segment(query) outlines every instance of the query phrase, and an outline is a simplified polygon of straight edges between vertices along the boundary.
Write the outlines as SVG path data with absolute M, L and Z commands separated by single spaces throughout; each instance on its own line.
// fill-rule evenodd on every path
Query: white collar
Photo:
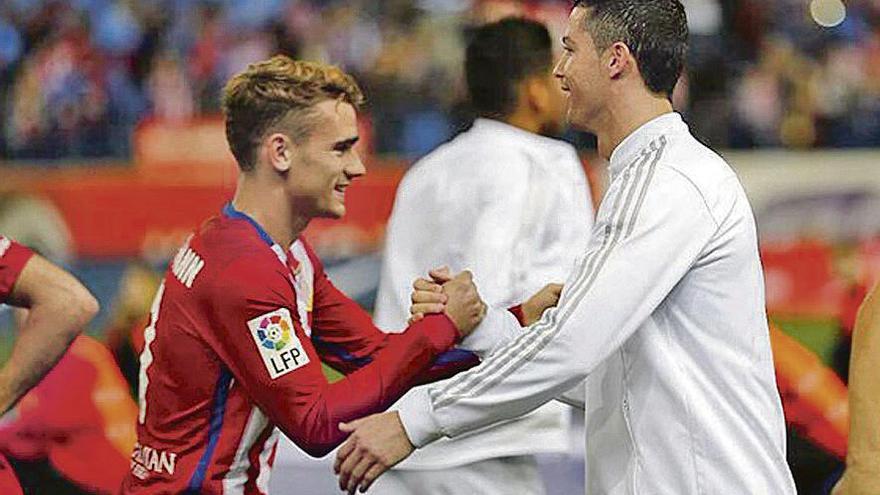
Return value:
M 480 134 L 488 134 L 492 136 L 492 139 L 503 139 L 508 138 L 522 143 L 524 140 L 533 142 L 542 146 L 556 146 L 562 149 L 568 149 L 568 144 L 562 140 L 547 137 L 528 131 L 501 121 L 487 118 L 476 118 L 469 132 Z
M 614 177 L 636 161 L 643 150 L 658 137 L 669 132 L 685 131 L 689 129 L 677 112 L 671 112 L 656 117 L 642 125 L 621 141 L 612 153 L 609 162 L 609 174 Z

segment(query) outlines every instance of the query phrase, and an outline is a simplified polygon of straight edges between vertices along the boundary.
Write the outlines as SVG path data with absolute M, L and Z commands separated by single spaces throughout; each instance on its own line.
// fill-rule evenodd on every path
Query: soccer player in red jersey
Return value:
M 265 494 L 279 432 L 286 435 L 311 456 L 323 456 L 345 439 L 339 424 L 386 408 L 416 383 L 446 376 L 451 372 L 475 364 L 475 357 L 452 347 L 482 319 L 485 309 L 466 271 L 446 285 L 445 314 L 432 315 L 411 324 L 404 333 L 388 335 L 378 330 L 364 311 L 330 282 L 319 259 L 300 234 L 315 217 L 340 218 L 345 212 L 345 189 L 366 170 L 352 147 L 358 139 L 356 108 L 364 98 L 354 80 L 335 67 L 277 57 L 253 64 L 230 80 L 223 93 L 227 140 L 241 170 L 234 199 L 219 216 L 209 219 L 189 238 L 173 260 L 154 300 L 140 358 L 138 438 L 122 493 L 156 493 Z M 322 374 L 321 361 L 347 374 L 344 379 L 330 384 Z
M 0 369 L 0 415 L 6 412 L 52 368 L 62 356 L 71 342 L 98 311 L 97 301 L 73 276 L 21 245 L 0 234 L 0 302 L 28 309 L 28 314 L 20 329 L 9 360 Z M 0 454 L 0 494 L 20 494 L 21 490 L 14 474 L 5 459 Z

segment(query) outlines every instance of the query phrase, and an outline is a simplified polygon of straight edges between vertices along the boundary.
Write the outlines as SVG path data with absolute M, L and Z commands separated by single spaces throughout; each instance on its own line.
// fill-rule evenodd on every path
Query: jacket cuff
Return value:
M 459 344 L 459 348 L 465 349 L 473 352 L 482 358 L 487 356 L 499 346 L 517 334 L 521 327 L 516 323 L 511 311 L 490 308 L 481 323 L 476 327 L 474 331 Z
M 409 391 L 397 404 L 399 417 L 406 434 L 413 446 L 420 448 L 442 437 L 441 427 L 434 417 L 434 413 L 429 394 L 427 388 L 420 388 Z

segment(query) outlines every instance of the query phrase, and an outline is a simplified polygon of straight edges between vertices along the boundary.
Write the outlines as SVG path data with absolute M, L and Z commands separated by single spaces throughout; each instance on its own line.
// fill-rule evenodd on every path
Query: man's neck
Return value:
M 298 215 L 294 212 L 286 195 L 283 187 L 268 187 L 259 183 L 260 178 L 241 173 L 239 177 L 236 191 L 232 204 L 235 209 L 249 216 L 262 227 L 274 242 L 287 249 L 302 232 L 308 224 L 310 219 Z
M 517 128 L 536 134 L 540 134 L 541 128 L 540 122 L 536 119 L 522 111 L 518 111 L 506 117 L 499 120 L 500 121 Z
M 619 98 L 615 99 L 614 107 L 609 110 L 595 127 L 595 131 L 598 141 L 598 152 L 604 159 L 609 160 L 613 152 L 620 143 L 644 124 L 662 115 L 673 111 L 671 103 L 668 99 L 650 95 L 646 95 L 639 98 Z

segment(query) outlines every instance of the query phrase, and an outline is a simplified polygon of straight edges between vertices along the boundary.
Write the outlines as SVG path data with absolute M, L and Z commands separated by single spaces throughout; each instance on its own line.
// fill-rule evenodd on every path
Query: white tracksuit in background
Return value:
M 593 222 L 593 209 L 583 169 L 573 147 L 561 141 L 542 137 L 495 120 L 477 119 L 472 128 L 420 160 L 406 174 L 399 187 L 387 231 L 382 274 L 374 315 L 375 324 L 387 330 L 403 328 L 409 315 L 411 284 L 416 277 L 426 277 L 428 269 L 447 264 L 453 272 L 470 269 L 482 297 L 489 304 L 505 307 L 521 303 L 549 282 L 563 282 L 579 256 L 586 248 Z M 509 458 L 545 452 L 564 452 L 569 448 L 568 427 L 569 409 L 554 402 L 521 419 L 486 429 L 475 435 L 443 440 L 418 452 L 395 469 L 402 470 L 447 470 L 447 476 L 473 480 L 467 493 L 511 493 L 512 484 L 520 487 L 518 493 L 532 493 L 526 486 L 542 487 L 533 461 L 515 460 Z M 474 333 L 462 346 L 485 352 L 500 339 L 489 331 L 507 330 L 502 327 Z M 381 494 L 387 476 L 371 490 Z M 531 462 L 530 482 L 520 479 Z M 427 473 L 424 484 L 438 477 L 438 473 Z M 504 464 L 490 459 L 508 458 Z M 516 327 L 515 335 L 524 330 Z

